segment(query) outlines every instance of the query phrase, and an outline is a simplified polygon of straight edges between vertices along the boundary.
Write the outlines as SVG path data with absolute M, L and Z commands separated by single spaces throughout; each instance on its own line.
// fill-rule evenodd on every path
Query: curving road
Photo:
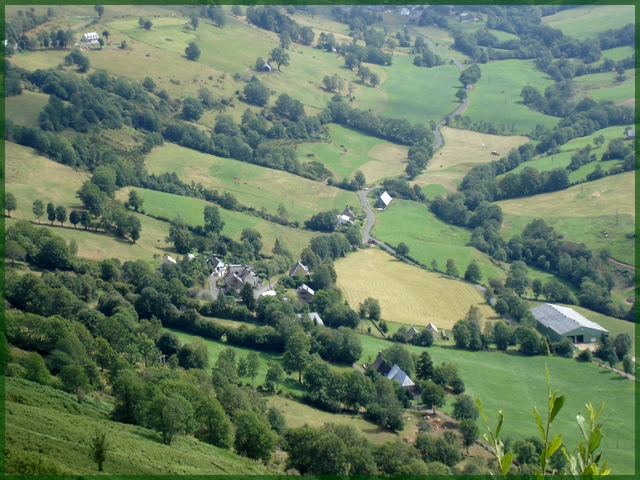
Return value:
M 436 142 L 434 146 L 434 152 L 438 150 L 443 144 L 443 139 L 439 129 L 446 124 L 446 117 L 455 117 L 455 116 L 462 113 L 468 106 L 469 102 L 468 98 L 465 98 L 462 103 L 451 112 L 437 122 L 434 132 Z M 416 31 L 412 28 L 408 28 L 414 35 L 423 37 L 429 49 L 436 55 L 449 59 L 458 68 L 461 73 L 464 69 L 462 64 L 456 59 L 441 53 L 436 50 L 434 42 L 426 36 Z M 468 94 L 472 87 L 469 84 L 466 88 Z
M 368 192 L 380 189 L 380 185 L 371 188 L 367 191 L 361 190 L 358 194 L 361 203 L 367 214 L 367 220 L 364 229 L 362 242 L 367 244 L 371 241 L 390 253 L 396 255 L 395 250 L 377 239 L 371 236 L 370 232 L 375 220 L 373 212 L 367 200 L 366 196 Z M 434 130 L 435 139 L 436 141 L 433 149 L 435 153 L 443 144 L 443 139 L 439 129 L 446 124 L 446 117 L 453 117 L 463 112 L 469 106 L 469 101 L 466 97 L 463 102 L 450 113 L 436 123 Z M 423 36 L 428 47 L 432 52 L 445 58 L 449 58 L 461 72 L 464 70 L 463 65 L 456 59 L 442 54 L 436 51 L 435 45 L 431 39 L 421 34 L 410 28 L 410 31 L 417 36 Z M 403 257 L 403 260 L 413 265 L 418 265 Z M 466 86 L 467 93 L 471 90 L 471 86 Z

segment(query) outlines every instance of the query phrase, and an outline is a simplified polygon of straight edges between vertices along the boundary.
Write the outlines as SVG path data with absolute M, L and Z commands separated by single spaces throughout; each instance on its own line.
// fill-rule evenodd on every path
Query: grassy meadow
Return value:
M 495 266 L 488 256 L 467 245 L 471 237 L 471 231 L 467 229 L 448 224 L 440 220 L 428 210 L 427 205 L 406 200 L 396 199 L 391 207 L 384 211 L 375 211 L 376 221 L 373 231 L 374 236 L 394 246 L 403 241 L 410 249 L 409 255 L 425 265 L 430 266 L 432 260 L 436 259 L 440 270 L 444 272 L 447 259 L 451 258 L 455 260 L 461 275 L 462 275 L 471 261 L 475 260 L 478 264 L 482 273 L 483 281 L 491 277 L 502 278 L 506 275 L 500 268 Z
M 594 148 L 594 152 L 601 155 L 605 151 L 599 152 L 598 149 L 600 147 L 595 147 L 594 138 L 600 135 L 605 137 L 604 149 L 610 140 L 618 138 L 624 138 L 624 127 L 620 126 L 612 126 L 614 127 L 609 127 L 599 130 L 588 136 L 575 138 L 560 146 L 561 151 L 576 150 L 585 147 L 590 144 Z
M 38 126 L 38 117 L 43 108 L 47 105 L 50 95 L 24 90 L 21 95 L 8 97 L 4 98 L 5 106 L 5 118 L 10 119 L 14 124 L 37 128 Z
M 523 86 L 535 87 L 540 91 L 553 84 L 553 80 L 535 68 L 532 61 L 516 60 L 505 60 L 481 65 L 482 76 L 469 95 L 470 105 L 462 115 L 470 117 L 473 122 L 487 122 L 498 126 L 505 125 L 507 132 L 512 124 L 516 133 L 525 134 L 534 130 L 537 124 L 541 124 L 550 129 L 557 124 L 559 119 L 532 110 L 522 103 L 520 95 Z
M 374 423 L 364 418 L 360 415 L 340 414 L 332 414 L 281 396 L 269 396 L 268 401 L 268 406 L 278 408 L 284 416 L 288 427 L 294 428 L 306 425 L 317 428 L 327 423 L 350 425 L 371 442 L 377 444 L 414 436 L 417 430 L 417 424 L 422 415 L 416 411 L 408 410 L 402 415 L 405 422 L 403 430 L 393 432 Z
M 616 81 L 617 72 L 605 72 L 581 76 L 574 79 L 574 83 L 576 87 L 576 98 L 581 98 L 588 95 L 592 97 L 595 101 L 606 100 L 612 101 L 615 103 L 635 104 L 635 72 L 632 68 L 625 71 L 626 80 L 620 82 Z
M 621 185 L 635 186 L 634 172 L 629 172 L 574 186 L 565 190 L 535 196 L 535 202 L 527 197 L 496 202 L 504 211 L 504 217 L 502 233 L 505 239 L 520 233 L 527 223 L 536 218 L 544 218 L 546 222 L 570 240 L 584 243 L 591 249 L 598 250 L 607 247 L 614 259 L 635 265 L 635 240 L 625 236 L 635 232 L 635 188 L 620 188 Z M 618 213 L 618 218 L 616 223 L 616 209 Z M 604 236 L 605 230 L 609 236 Z
M 255 462 L 189 437 L 179 436 L 169 445 L 163 444 L 159 433 L 141 427 L 109 421 L 103 407 L 97 408 L 95 401 L 89 401 L 79 406 L 75 395 L 71 395 L 21 379 L 7 378 L 5 386 L 6 452 L 8 465 L 27 455 L 35 461 L 41 461 L 66 473 L 87 475 L 98 473 L 96 464 L 91 460 L 89 444 L 96 431 L 106 432 L 109 449 L 103 472 L 107 474 L 129 475 L 169 474 L 173 475 L 250 474 L 268 474 L 268 469 Z
M 258 209 L 265 208 L 268 213 L 276 214 L 279 205 L 283 204 L 287 210 L 289 219 L 302 222 L 318 212 L 335 209 L 342 210 L 347 205 L 359 205 L 355 193 L 338 189 L 279 170 L 270 169 L 230 159 L 226 159 L 202 153 L 172 144 L 167 143 L 163 146 L 156 148 L 146 157 L 146 166 L 150 173 L 175 172 L 184 183 L 193 181 L 209 188 L 232 193 L 243 204 Z
M 601 449 L 613 470 L 611 474 L 630 475 L 634 473 L 635 451 L 635 439 L 633 426 L 635 422 L 634 383 L 620 376 L 591 364 L 580 363 L 575 360 L 553 357 L 524 357 L 515 352 L 509 354 L 494 352 L 470 352 L 448 347 L 432 347 L 428 349 L 434 364 L 455 363 L 466 386 L 466 393 L 481 400 L 491 428 L 495 428 L 498 410 L 502 409 L 504 414 L 502 438 L 508 437 L 513 441 L 529 436 L 539 436 L 532 411 L 534 406 L 543 413 L 546 404 L 547 390 L 545 376 L 545 364 L 550 371 L 551 388 L 566 396 L 564 406 L 553 424 L 552 434 L 561 433 L 567 449 L 570 453 L 581 436 L 575 417 L 578 413 L 586 414 L 585 403 L 590 402 L 597 407 L 604 401 L 604 415 L 611 414 L 603 428 L 604 436 Z M 361 334 L 363 349 L 362 361 L 375 358 L 378 352 L 389 347 L 390 342 Z M 420 347 L 407 346 L 409 350 L 418 354 L 424 350 Z M 479 418 L 477 422 L 481 432 L 487 431 Z M 442 409 L 451 412 L 451 401 Z
M 393 65 L 387 68 L 388 77 L 381 85 L 388 94 L 388 101 L 384 110 L 384 115 L 388 117 L 404 118 L 413 123 L 421 123 L 428 127 L 430 121 L 438 121 L 454 109 L 459 103 L 455 97 L 459 72 L 454 65 L 446 64 L 438 67 L 428 68 L 413 66 L 413 56 L 407 55 L 402 56 L 396 55 L 393 60 Z
M 491 155 L 491 151 L 496 151 L 505 156 L 510 150 L 528 142 L 528 138 L 521 136 L 506 136 L 494 135 L 447 127 L 442 127 L 441 132 L 444 139 L 444 145 L 438 150 L 430 161 L 425 172 L 417 177 L 414 182 L 421 186 L 436 184 L 442 185 L 449 191 L 455 191 L 460 182 L 469 170 L 480 163 L 487 163 L 496 159 L 495 155 Z
M 310 240 L 315 234 L 311 232 L 286 227 L 246 214 L 219 208 L 220 214 L 225 224 L 223 233 L 235 239 L 239 239 L 243 228 L 253 228 L 262 234 L 263 252 L 270 252 L 274 245 L 277 238 L 279 238 L 284 247 L 296 256 L 307 246 Z M 204 224 L 204 207 L 211 204 L 203 200 L 145 189 L 136 189 L 144 201 L 143 208 L 147 214 L 173 219 L 179 216 L 188 223 L 195 226 Z M 128 199 L 129 188 L 123 188 L 115 195 L 123 202 Z
M 300 159 L 304 161 L 311 160 L 321 161 L 338 179 L 352 177 L 356 170 L 360 169 L 364 174 L 367 182 L 372 183 L 387 177 L 400 175 L 404 171 L 408 148 L 403 146 L 389 143 L 379 139 L 336 124 L 328 125 L 331 139 L 330 143 L 307 143 L 298 145 L 297 151 Z
M 562 30 L 563 34 L 582 40 L 589 38 L 595 38 L 597 34 L 610 29 L 617 29 L 628 23 L 634 23 L 635 13 L 635 9 L 633 5 L 584 5 L 578 7 L 562 11 L 550 16 L 542 17 L 542 22 L 547 25 Z
M 398 260 L 376 247 L 351 254 L 335 263 L 338 279 L 337 284 L 341 289 L 350 305 L 355 308 L 368 297 L 376 298 L 380 301 L 383 319 L 408 325 L 423 326 L 433 323 L 439 328 L 451 328 L 456 321 L 464 317 L 472 305 L 478 306 L 485 319 L 494 319 L 495 314 L 475 287 L 469 283 L 448 278 L 443 275 L 416 268 Z

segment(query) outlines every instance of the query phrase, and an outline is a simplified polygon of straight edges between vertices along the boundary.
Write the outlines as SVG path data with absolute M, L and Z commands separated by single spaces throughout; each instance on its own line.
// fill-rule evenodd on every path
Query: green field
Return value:
M 606 100 L 612 101 L 615 103 L 621 103 L 625 102 L 632 105 L 635 103 L 635 72 L 632 68 L 625 71 L 626 78 L 622 83 L 615 80 L 617 72 L 606 72 L 581 76 L 574 79 L 574 83 L 577 89 L 576 98 L 580 98 L 589 94 L 595 101 Z
M 524 357 L 516 353 L 510 354 L 491 352 L 470 352 L 448 347 L 432 347 L 428 349 L 434 364 L 447 363 L 456 363 L 469 395 L 480 398 L 492 429 L 495 429 L 498 410 L 503 409 L 504 422 L 501 436 L 514 440 L 539 435 L 532 412 L 535 405 L 541 413 L 545 411 L 546 399 L 545 363 L 549 368 L 552 388 L 565 396 L 565 405 L 552 426 L 552 435 L 561 432 L 566 448 L 570 453 L 581 436 L 574 416 L 579 413 L 586 414 L 585 403 L 592 402 L 596 407 L 605 402 L 604 415 L 611 414 L 603 428 L 604 436 L 602 443 L 603 458 L 608 459 L 613 474 L 630 475 L 634 472 L 635 453 L 634 423 L 635 425 L 634 383 L 591 364 L 586 364 L 568 359 L 552 357 Z M 389 347 L 390 342 L 361 334 L 363 349 L 362 361 L 375 358 L 378 352 Z M 408 346 L 409 350 L 418 354 L 424 350 L 420 347 Z M 480 418 L 477 422 L 481 432 L 487 432 Z M 451 401 L 443 410 L 451 411 Z
M 607 161 L 602 161 L 592 162 L 582 166 L 578 169 L 574 171 L 569 174 L 569 179 L 571 183 L 582 181 L 586 181 L 586 176 L 594 171 L 599 164 L 604 172 L 608 171 L 611 167 L 623 165 L 621 160 L 609 160 Z
M 504 124 L 509 132 L 509 127 L 513 124 L 517 133 L 525 134 L 534 130 L 537 124 L 541 124 L 550 129 L 557 124 L 559 119 L 533 111 L 522 103 L 520 93 L 524 86 L 530 86 L 543 91 L 554 82 L 543 73 L 536 69 L 531 61 L 515 60 L 505 60 L 481 65 L 482 76 L 469 95 L 470 107 L 462 114 L 469 117 L 475 122 L 487 122 L 498 126 Z
M 407 147 L 396 145 L 336 124 L 328 125 L 331 139 L 330 143 L 307 143 L 298 145 L 297 151 L 300 159 L 305 161 L 312 160 L 320 161 L 339 179 L 352 177 L 356 170 L 362 170 L 368 183 L 372 183 L 384 178 L 401 174 L 404 170 L 407 159 Z
M 416 67 L 413 63 L 413 56 L 408 55 L 404 56 L 395 56 L 391 67 L 387 67 L 388 79 L 381 84 L 388 94 L 388 102 L 384 112 L 386 117 L 404 118 L 413 123 L 421 123 L 428 127 L 430 121 L 437 121 L 444 117 L 455 108 L 459 103 L 455 97 L 459 72 L 455 66 L 447 64 L 437 67 L 430 68 Z
M 472 305 L 478 306 L 484 319 L 497 320 L 496 314 L 486 302 L 481 293 L 470 283 L 445 277 L 444 275 L 420 269 L 400 261 L 377 248 L 373 248 L 352 254 L 335 262 L 335 266 L 338 277 L 337 284 L 344 293 L 350 305 L 355 308 L 368 297 L 379 299 L 383 319 L 407 325 L 425 326 L 432 322 L 438 328 L 451 328 L 456 321 L 464 317 Z
M 570 240 L 585 243 L 590 249 L 597 250 L 607 247 L 613 258 L 623 262 L 635 265 L 635 240 L 625 237 L 635 231 L 635 186 L 634 172 L 629 172 L 574 186 L 562 191 L 538 195 L 531 198 L 514 199 L 497 202 L 504 212 L 502 235 L 506 238 L 521 233 L 524 227 L 535 218 L 544 218 L 546 222 Z M 616 222 L 616 209 L 619 216 Z M 628 188 L 619 188 L 624 184 Z M 609 236 L 604 236 L 605 230 Z
M 444 223 L 429 211 L 426 205 L 406 200 L 396 199 L 393 205 L 384 211 L 376 211 L 376 222 L 371 235 L 394 246 L 403 241 L 410 249 L 410 256 L 425 265 L 430 266 L 432 259 L 436 259 L 440 270 L 444 271 L 447 259 L 451 258 L 455 260 L 462 276 L 470 262 L 474 259 L 480 267 L 484 283 L 489 277 L 505 278 L 505 273 L 493 264 L 488 256 L 467 245 L 471 237 L 471 231 L 466 229 Z
M 634 47 L 630 46 L 623 46 L 610 49 L 602 50 L 602 59 L 608 59 L 612 60 L 616 62 L 622 60 L 631 56 L 635 53 Z
M 560 147 L 562 151 L 574 150 L 586 147 L 589 143 L 593 147 L 595 147 L 594 138 L 600 135 L 605 137 L 604 149 L 609 141 L 616 138 L 624 138 L 624 127 L 620 126 L 614 126 L 599 130 L 588 136 L 576 138 L 569 141 Z M 595 149 L 594 152 L 597 152 L 597 156 L 602 154 L 599 150 Z
M 169 445 L 163 444 L 159 433 L 141 427 L 108 421 L 105 402 L 98 408 L 95 401 L 89 397 L 86 403 L 79 405 L 75 395 L 71 395 L 21 379 L 7 378 L 5 386 L 6 390 L 5 417 L 7 466 L 12 467 L 13 455 L 23 458 L 28 457 L 33 462 L 42 461 L 46 466 L 70 474 L 92 475 L 98 473 L 96 464 L 91 460 L 89 444 L 96 431 L 105 432 L 110 447 L 104 466 L 104 474 L 130 475 L 169 474 L 173 475 L 252 474 L 268 474 L 268 469 L 257 463 L 229 452 L 185 436 L 179 436 Z
M 225 225 L 222 233 L 238 240 L 244 228 L 253 228 L 263 235 L 263 253 L 269 253 L 274 246 L 276 238 L 280 239 L 282 245 L 290 251 L 294 256 L 298 256 L 303 249 L 308 246 L 310 239 L 316 234 L 307 231 L 285 227 L 253 216 L 220 208 L 220 213 Z M 145 189 L 136 189 L 144 200 L 143 208 L 147 214 L 173 219 L 179 216 L 192 226 L 204 224 L 204 207 L 211 204 L 203 200 L 190 197 L 186 197 Z M 123 188 L 115 195 L 124 202 L 128 199 L 129 188 Z
M 23 90 L 22 94 L 5 98 L 5 119 L 11 120 L 14 124 L 32 127 L 38 127 L 38 117 L 43 108 L 48 104 L 49 95 Z
M 582 40 L 589 38 L 595 38 L 597 34 L 610 29 L 618 29 L 628 23 L 634 23 L 635 13 L 635 9 L 633 5 L 587 5 L 562 11 L 550 16 L 542 17 L 543 23 L 555 28 L 562 30 L 563 34 Z
M 284 205 L 288 213 L 288 219 L 302 222 L 318 212 L 335 209 L 342 210 L 347 205 L 359 205 L 355 193 L 338 189 L 279 170 L 270 169 L 251 164 L 205 154 L 172 144 L 165 143 L 163 147 L 156 148 L 146 157 L 146 166 L 150 173 L 175 172 L 183 182 L 188 183 L 192 181 L 203 185 L 207 188 L 230 192 L 244 205 L 251 206 L 259 210 L 264 207 L 266 211 L 275 215 L 280 204 Z
M 405 423 L 404 429 L 397 432 L 381 427 L 359 415 L 341 414 L 332 414 L 281 396 L 270 396 L 267 403 L 283 412 L 288 428 L 296 428 L 305 425 L 318 428 L 326 423 L 345 424 L 353 427 L 366 438 L 374 444 L 378 444 L 412 436 L 416 430 L 417 422 L 421 417 L 420 412 L 408 410 L 403 416 Z

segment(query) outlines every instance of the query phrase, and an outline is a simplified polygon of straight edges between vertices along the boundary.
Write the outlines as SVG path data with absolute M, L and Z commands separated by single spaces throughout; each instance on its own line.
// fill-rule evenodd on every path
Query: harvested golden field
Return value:
M 373 248 L 351 254 L 335 263 L 335 268 L 338 274 L 338 284 L 352 308 L 356 308 L 367 296 L 379 299 L 383 319 L 400 323 L 424 326 L 431 322 L 437 327 L 450 329 L 456 321 L 464 317 L 471 305 L 479 306 L 484 319 L 497 319 L 496 315 L 486 302 L 480 292 L 469 283 L 452 279 L 411 266 L 398 260 L 377 248 Z
M 374 147 L 366 153 L 367 155 L 375 159 L 362 166 L 360 170 L 362 171 L 368 181 L 377 180 L 391 176 L 395 176 L 404 173 L 405 165 L 407 161 L 407 151 L 406 147 L 388 143 L 384 143 Z
M 477 164 L 489 162 L 500 158 L 490 153 L 495 150 L 501 155 L 505 155 L 512 149 L 528 142 L 527 138 L 523 136 L 508 136 L 494 135 L 445 127 L 441 130 L 445 143 L 439 151 L 435 153 L 424 173 L 415 179 L 415 183 L 421 186 L 432 184 L 441 184 L 451 191 L 455 190 L 458 184 L 469 170 Z

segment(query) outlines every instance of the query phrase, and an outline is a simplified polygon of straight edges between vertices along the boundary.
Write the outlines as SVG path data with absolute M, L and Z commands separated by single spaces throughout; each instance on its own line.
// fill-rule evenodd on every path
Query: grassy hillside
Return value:
M 595 101 L 606 100 L 612 101 L 615 103 L 635 104 L 635 72 L 632 68 L 624 72 L 626 79 L 621 82 L 616 80 L 617 72 L 607 72 L 581 76 L 574 79 L 576 87 L 576 98 L 581 98 L 588 95 L 592 97 Z
M 104 473 L 122 475 L 170 474 L 174 475 L 257 474 L 268 474 L 268 470 L 255 462 L 239 457 L 232 453 L 195 440 L 188 437 L 179 437 L 169 446 L 163 444 L 158 433 L 140 427 L 109 421 L 105 413 L 104 402 L 100 408 L 95 408 L 95 402 L 79 405 L 73 396 L 20 379 L 6 378 L 6 426 L 7 465 L 9 472 L 17 459 L 26 457 L 36 461 L 40 459 L 47 465 L 53 466 L 70 474 L 97 474 L 97 467 L 90 458 L 89 441 L 96 431 L 105 432 L 110 446 L 104 466 Z
M 576 138 L 571 140 L 560 147 L 561 151 L 574 150 L 586 147 L 589 143 L 593 148 L 595 145 L 594 138 L 600 135 L 605 136 L 605 141 L 604 145 L 606 146 L 610 140 L 617 138 L 624 138 L 624 127 L 620 126 L 612 126 L 614 127 L 609 127 L 599 130 L 588 136 Z
M 571 240 L 584 243 L 590 248 L 596 250 L 606 247 L 615 259 L 631 264 L 635 264 L 635 240 L 627 238 L 625 234 L 632 234 L 635 230 L 635 179 L 633 171 L 574 186 L 562 191 L 535 196 L 535 201 L 528 197 L 497 202 L 504 212 L 503 232 L 506 239 L 518 233 L 534 218 L 544 218 L 546 222 Z M 631 186 L 628 188 L 620 188 L 621 185 Z M 616 209 L 618 212 L 616 225 Z M 604 235 L 605 230 L 609 236 Z
M 613 474 L 630 475 L 634 473 L 635 445 L 633 425 L 635 421 L 634 392 L 634 383 L 624 378 L 593 365 L 557 357 L 524 357 L 516 353 L 510 354 L 491 352 L 470 352 L 448 347 L 432 347 L 428 349 L 434 364 L 455 362 L 466 387 L 466 393 L 481 400 L 490 425 L 495 428 L 498 410 L 503 409 L 504 419 L 501 436 L 513 440 L 539 435 L 532 412 L 534 406 L 544 412 L 546 401 L 545 365 L 549 367 L 552 389 L 566 396 L 564 407 L 552 425 L 552 434 L 561 433 L 568 451 L 572 451 L 577 441 L 582 438 L 574 417 L 579 413 L 586 414 L 585 403 L 590 402 L 597 407 L 604 401 L 604 415 L 611 413 L 603 428 L 604 436 L 601 446 L 604 458 L 608 459 Z M 364 350 L 361 360 L 375 359 L 377 352 L 389 347 L 392 343 L 364 335 L 360 335 Z M 419 347 L 408 346 L 409 350 L 418 354 L 424 350 Z M 481 432 L 486 431 L 480 418 L 477 422 Z M 452 411 L 450 401 L 443 411 Z
M 259 209 L 263 208 L 275 215 L 281 202 L 285 207 L 290 220 L 304 221 L 320 211 L 336 209 L 342 210 L 347 205 L 357 205 L 358 201 L 355 193 L 349 192 L 278 170 L 269 169 L 246 163 L 205 154 L 171 144 L 166 144 L 162 147 L 156 148 L 146 157 L 146 165 L 150 173 L 175 172 L 182 181 L 200 183 L 207 188 L 231 192 L 243 204 Z
M 426 325 L 431 322 L 439 328 L 451 328 L 456 321 L 464 317 L 471 305 L 478 306 L 485 319 L 493 319 L 495 315 L 478 290 L 469 283 L 448 278 L 442 275 L 418 269 L 396 259 L 376 247 L 366 250 L 357 252 L 337 261 L 335 267 L 338 274 L 338 284 L 350 305 L 355 308 L 368 297 L 376 298 L 380 301 L 383 319 L 399 323 L 418 325 Z
M 504 124 L 508 133 L 509 127 L 513 124 L 517 133 L 525 134 L 534 130 L 537 124 L 541 124 L 550 129 L 557 124 L 559 119 L 533 111 L 522 103 L 520 95 L 523 86 L 528 85 L 542 91 L 547 87 L 553 84 L 553 80 L 535 68 L 532 61 L 514 60 L 505 60 L 481 65 L 482 76 L 469 95 L 470 105 L 463 115 L 470 117 L 473 122 L 487 122 L 498 126 Z
M 470 169 L 480 163 L 487 163 L 497 159 L 490 152 L 496 151 L 505 156 L 511 149 L 526 143 L 528 139 L 522 136 L 507 136 L 493 135 L 446 127 L 442 127 L 441 132 L 444 139 L 444 145 L 434 156 L 429 163 L 425 172 L 415 179 L 415 183 L 421 186 L 437 184 L 444 186 L 448 191 L 455 191 L 459 183 Z
M 596 37 L 598 33 L 611 29 L 619 28 L 628 23 L 634 23 L 635 13 L 634 5 L 586 5 L 562 11 L 552 15 L 542 18 L 543 23 L 559 29 L 565 34 L 582 40 Z
M 14 124 L 32 127 L 38 127 L 38 115 L 48 102 L 49 95 L 25 90 L 18 96 L 13 96 L 5 98 L 5 118 L 11 120 Z
M 374 182 L 387 177 L 399 175 L 403 172 L 406 165 L 408 147 L 393 144 L 336 124 L 329 124 L 329 130 L 331 138 L 330 143 L 307 143 L 298 145 L 297 149 L 299 158 L 305 160 L 316 160 L 321 162 L 339 179 L 352 177 L 356 170 L 360 169 L 364 174 L 367 182 Z
M 239 239 L 243 228 L 253 228 L 262 234 L 263 252 L 269 253 L 275 244 L 275 240 L 279 238 L 283 246 L 296 256 L 307 246 L 311 238 L 317 234 L 307 231 L 285 227 L 253 216 L 220 208 L 220 215 L 225 224 L 223 233 L 235 239 Z M 144 201 L 143 208 L 147 214 L 173 219 L 179 216 L 188 223 L 195 226 L 204 224 L 204 218 L 203 214 L 205 206 L 211 204 L 203 200 L 144 189 L 136 189 Z M 129 188 L 124 188 L 116 193 L 116 197 L 125 202 L 128 198 Z
M 410 247 L 410 256 L 425 265 L 430 266 L 432 260 L 436 259 L 440 270 L 444 271 L 447 259 L 451 258 L 455 260 L 462 276 L 469 263 L 474 259 L 479 264 L 484 280 L 490 277 L 505 277 L 504 273 L 500 268 L 495 266 L 488 256 L 467 245 L 471 237 L 471 231 L 463 228 L 448 224 L 440 220 L 430 212 L 427 205 L 409 201 L 397 199 L 391 207 L 384 211 L 375 211 L 376 221 L 373 231 L 374 236 L 394 246 L 402 241 Z
M 406 119 L 413 123 L 421 123 L 428 127 L 430 121 L 438 121 L 456 107 L 457 101 L 455 96 L 459 71 L 454 65 L 447 64 L 432 68 L 425 68 L 417 67 L 412 63 L 414 56 L 406 55 L 395 55 L 392 66 L 387 68 L 388 79 L 383 82 L 382 86 L 388 94 L 388 102 L 384 111 L 384 116 Z

